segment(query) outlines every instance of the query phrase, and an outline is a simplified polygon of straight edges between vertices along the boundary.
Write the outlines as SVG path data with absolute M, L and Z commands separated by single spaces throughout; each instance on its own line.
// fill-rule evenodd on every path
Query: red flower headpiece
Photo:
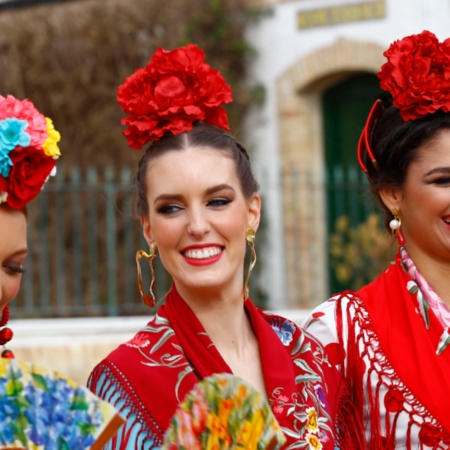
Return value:
M 404 121 L 419 119 L 438 110 L 450 112 L 450 38 L 440 43 L 435 35 L 426 30 L 419 34 L 408 36 L 391 44 L 384 54 L 388 60 L 377 75 L 381 79 L 380 86 L 392 95 L 394 105 L 399 109 L 401 116 Z
M 4 97 L 0 95 L 0 204 L 5 203 L 13 209 L 21 209 L 36 197 L 49 177 L 55 173 L 56 167 L 56 160 L 60 154 L 58 143 L 60 139 L 60 135 L 55 129 L 51 120 L 40 113 L 30 100 L 21 101 L 10 95 Z
M 232 98 L 231 88 L 225 81 L 220 72 L 211 68 L 204 60 L 205 53 L 195 45 L 191 44 L 168 52 L 159 47 L 146 67 L 138 69 L 119 87 L 117 99 L 123 110 L 127 113 L 128 117 L 122 119 L 122 124 L 129 126 L 123 133 L 127 139 L 129 146 L 139 150 L 148 142 L 158 140 L 168 132 L 178 134 L 192 129 L 193 123 L 199 121 L 218 126 L 223 129 L 229 130 L 227 114 L 221 105 L 231 102 Z

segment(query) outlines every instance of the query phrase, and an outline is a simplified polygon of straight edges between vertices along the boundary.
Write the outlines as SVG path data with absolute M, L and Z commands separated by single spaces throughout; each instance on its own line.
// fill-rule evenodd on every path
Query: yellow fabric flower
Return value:
M 61 140 L 60 134 L 54 127 L 52 120 L 50 118 L 46 118 L 47 129 L 48 137 L 44 143 L 43 146 L 44 153 L 48 156 L 50 156 L 56 159 L 61 155 L 60 150 L 57 144 Z
M 319 429 L 317 415 L 317 413 L 314 407 L 311 407 L 306 409 L 308 416 L 306 427 L 308 431 L 312 433 L 316 433 Z
M 320 450 L 323 448 L 322 444 L 317 436 L 313 434 L 308 434 L 306 437 L 306 441 L 308 442 L 310 450 Z

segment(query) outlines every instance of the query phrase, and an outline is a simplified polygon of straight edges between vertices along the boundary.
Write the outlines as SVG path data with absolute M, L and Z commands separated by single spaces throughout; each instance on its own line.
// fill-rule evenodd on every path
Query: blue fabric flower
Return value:
M 30 143 L 31 139 L 30 135 L 25 131 L 28 126 L 28 122 L 26 120 L 22 120 L 13 118 L 8 118 L 0 121 L 0 148 L 9 152 L 17 146 L 27 147 Z
M 289 345 L 293 339 L 293 335 L 295 331 L 295 326 L 290 320 L 285 320 L 281 323 L 280 317 L 275 319 L 271 319 L 271 323 L 272 327 L 277 334 L 281 341 L 285 346 Z
M 30 144 L 31 138 L 29 134 L 25 131 L 28 126 L 28 121 L 12 118 L 8 118 L 0 121 L 0 175 L 6 178 L 9 174 L 11 168 L 13 164 L 11 158 L 9 157 L 9 153 L 18 146 L 26 147 Z
M 0 175 L 1 175 L 6 178 L 9 174 L 11 168 L 13 164 L 12 161 L 8 155 L 9 154 L 3 154 L 0 146 Z

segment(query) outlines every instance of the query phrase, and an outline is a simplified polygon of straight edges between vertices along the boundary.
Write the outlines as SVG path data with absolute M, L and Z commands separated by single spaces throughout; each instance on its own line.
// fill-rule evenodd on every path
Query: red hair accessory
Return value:
M 372 152 L 371 147 L 371 142 L 373 130 L 377 120 L 381 115 L 383 108 L 381 100 L 376 100 L 370 111 L 364 127 L 360 135 L 357 147 L 357 154 L 358 162 L 363 171 L 367 173 L 368 170 L 364 162 L 364 154 L 367 153 L 369 157 L 372 164 L 377 171 L 379 170 L 379 166 Z
M 30 100 L 21 101 L 10 95 L 4 97 L 0 95 L 0 204 L 5 203 L 13 209 L 21 209 L 36 197 L 49 177 L 55 173 L 56 167 L 56 160 L 60 154 L 58 143 L 61 135 L 55 129 L 51 120 L 39 112 Z
M 435 35 L 426 29 L 422 33 L 405 37 L 392 43 L 384 55 L 388 61 L 381 67 L 381 71 L 377 74 L 381 81 L 380 86 L 392 95 L 394 105 L 399 109 L 402 119 L 406 121 L 422 118 L 439 110 L 450 112 L 450 38 L 440 43 Z
M 221 106 L 232 101 L 231 87 L 226 83 L 220 72 L 211 68 L 204 60 L 205 53 L 194 44 L 190 44 L 169 52 L 159 47 L 146 67 L 138 69 L 119 87 L 117 99 L 122 108 L 129 116 L 122 119 L 122 124 L 129 126 L 123 133 L 130 147 L 140 150 L 147 142 L 159 140 L 167 132 L 178 134 L 192 129 L 193 123 L 197 121 L 202 121 L 229 131 L 227 114 Z

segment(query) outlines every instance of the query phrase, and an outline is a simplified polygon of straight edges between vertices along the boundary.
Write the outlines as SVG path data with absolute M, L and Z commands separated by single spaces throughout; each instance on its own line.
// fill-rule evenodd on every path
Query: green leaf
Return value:
M 75 395 L 70 409 L 73 410 L 82 411 L 86 411 L 89 409 L 89 405 L 84 395 Z
M 23 383 L 20 381 L 16 379 L 11 379 L 5 384 L 6 394 L 9 396 L 18 396 L 23 390 Z
M 65 439 L 61 438 L 63 437 L 58 437 L 58 450 L 71 450 L 68 444 Z
M 31 374 L 32 376 L 36 387 L 48 392 L 48 387 L 47 382 L 44 376 L 40 374 L 33 373 Z
M 15 439 L 20 441 L 20 443 L 25 447 L 29 446 L 28 445 L 28 438 L 24 431 L 26 428 L 24 425 L 24 421 L 28 427 L 29 423 L 25 418 L 25 421 L 20 419 L 15 421 L 11 424 L 13 431 L 13 435 Z M 22 415 L 22 419 L 24 418 Z

